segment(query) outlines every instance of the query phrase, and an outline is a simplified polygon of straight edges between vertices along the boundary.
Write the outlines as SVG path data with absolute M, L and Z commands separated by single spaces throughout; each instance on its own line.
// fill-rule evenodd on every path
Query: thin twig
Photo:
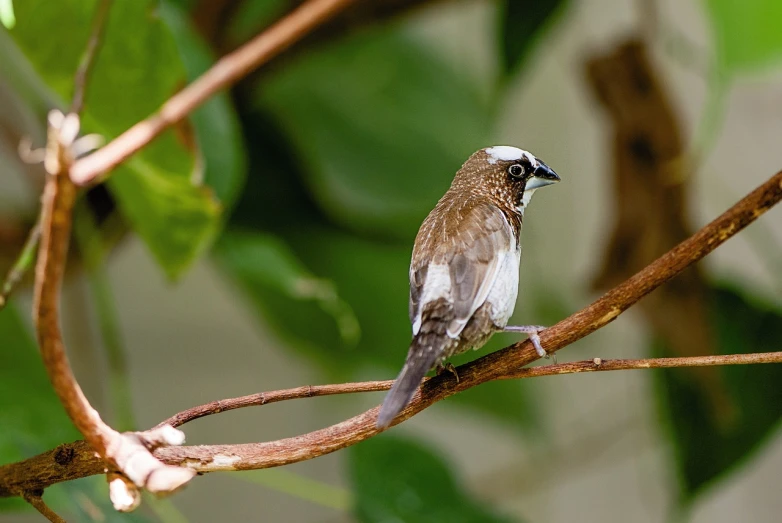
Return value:
M 383 381 L 375 381 L 324 385 L 304 386 L 293 388 L 259 393 L 233 398 L 214 401 L 182 411 L 158 424 L 155 428 L 167 425 L 177 427 L 199 418 L 218 413 L 253 406 L 259 406 L 282 401 L 295 399 L 363 392 L 385 391 L 391 388 L 394 380 L 385 380 Z
M 185 469 L 163 465 L 150 454 L 147 440 L 138 435 L 121 435 L 103 422 L 98 413 L 89 403 L 73 374 L 66 352 L 60 328 L 59 302 L 63 275 L 65 268 L 72 221 L 72 214 L 77 189 L 68 176 L 68 169 L 72 162 L 72 155 L 62 129 L 68 128 L 68 119 L 76 119 L 75 114 L 64 118 L 61 112 L 58 119 L 54 111 L 50 118 L 48 151 L 45 163 L 48 173 L 42 200 L 41 239 L 36 269 L 33 313 L 36 333 L 43 362 L 53 388 L 69 417 L 88 443 L 112 468 L 120 471 L 136 484 L 155 492 L 170 492 L 180 487 L 193 476 Z M 177 441 L 178 435 L 167 438 L 171 442 Z
M 554 352 L 608 324 L 641 298 L 705 256 L 756 219 L 782 199 L 782 171 L 772 177 L 712 222 L 590 305 L 541 333 L 542 344 L 550 352 Z M 159 448 L 152 454 L 165 463 L 203 472 L 222 470 L 248 470 L 279 466 L 315 458 L 357 443 L 382 432 L 375 425 L 378 411 L 377 407 L 335 425 L 300 436 L 262 443 Z M 394 423 L 400 423 L 440 400 L 488 381 L 509 378 L 521 374 L 537 375 L 560 373 L 565 367 L 577 372 L 626 368 L 660 368 L 676 366 L 779 362 L 782 356 L 778 353 L 642 360 L 615 360 L 563 363 L 549 370 L 521 369 L 539 357 L 529 341 L 523 341 L 456 368 L 459 380 L 447 373 L 428 379 Z M 57 482 L 100 473 L 104 463 L 95 457 L 83 442 L 77 442 L 20 462 L 0 467 L 0 497 L 12 496 L 25 489 L 41 489 Z M 269 403 L 269 397 L 289 399 L 360 390 L 385 390 L 388 381 L 326 386 L 320 389 L 307 387 L 235 399 L 235 405 L 248 402 Z M 225 409 L 225 402 L 215 402 L 183 412 L 167 421 L 181 423 Z M 56 458 L 69 455 L 68 467 L 57 466 Z
M 638 359 L 595 359 L 522 368 L 502 376 L 497 379 L 518 379 L 576 373 L 640 369 L 720 366 L 777 363 L 782 363 L 782 352 L 761 353 Z M 259 406 L 282 401 L 313 397 L 389 390 L 393 384 L 393 380 L 358 382 L 338 384 L 306 386 L 259 393 L 244 396 L 213 401 L 178 413 L 160 423 L 157 427 L 168 425 L 179 427 L 191 421 L 207 416 L 246 407 Z
M 43 500 L 41 496 L 36 492 L 25 491 L 21 496 L 41 514 L 53 523 L 66 523 L 64 519 L 54 512 Z
M 549 352 L 554 352 L 608 324 L 648 293 L 700 259 L 754 220 L 782 198 L 782 173 L 778 173 L 719 218 L 586 308 L 543 332 L 540 338 Z M 60 335 L 58 321 L 58 299 L 75 189 L 68 179 L 68 159 L 58 155 L 59 167 L 46 185 L 42 241 L 36 288 L 36 320 L 44 359 L 56 389 L 71 416 L 86 417 L 86 426 L 74 420 L 90 442 L 100 451 L 107 432 L 95 411 L 91 409 L 71 374 Z M 311 0 L 268 32 L 268 39 L 262 35 L 246 47 L 222 60 L 204 76 L 172 99 L 152 118 L 133 128 L 95 155 L 79 162 L 81 181 L 88 182 L 120 163 L 214 92 L 228 85 L 345 5 L 349 0 Z M 300 436 L 265 443 L 187 447 L 164 447 L 154 450 L 155 457 L 172 465 L 186 465 L 188 470 L 208 471 L 264 468 L 306 460 L 335 451 L 363 440 L 380 432 L 375 426 L 377 412 L 376 408 L 334 426 Z M 411 403 L 395 421 L 399 423 L 442 399 L 487 381 L 506 378 L 538 357 L 526 340 L 457 368 L 459 380 L 444 374 L 430 379 L 419 390 Z M 22 462 L 0 467 L 0 495 L 19 495 L 19 484 L 39 484 L 44 487 L 67 477 L 72 478 L 103 472 L 106 465 L 82 441 Z M 65 471 L 52 471 L 53 463 L 65 456 L 72 466 Z
M 151 450 L 159 446 L 182 443 L 185 435 L 170 427 L 164 427 L 144 434 L 134 433 L 120 434 L 105 423 L 86 398 L 73 374 L 67 355 L 60 327 L 60 294 L 67 258 L 77 188 L 69 176 L 75 154 L 73 150 L 79 132 L 79 118 L 75 112 L 66 116 L 56 110 L 49 113 L 48 138 L 44 163 L 47 173 L 41 207 L 41 236 L 36 269 L 33 312 L 36 334 L 45 369 L 54 389 L 68 416 L 93 449 L 104 461 L 107 468 L 122 474 L 115 474 L 117 482 L 112 481 L 110 496 L 117 510 L 132 510 L 140 498 L 137 487 L 143 487 L 154 493 L 171 493 L 186 483 L 195 475 L 193 471 L 163 464 L 152 456 Z M 96 57 L 101 34 L 107 17 L 108 0 L 104 0 L 99 6 L 99 12 L 95 17 L 89 46 L 75 81 L 75 105 L 81 105 L 91 64 Z M 127 488 L 115 488 L 118 484 Z M 130 504 L 131 494 L 135 494 Z
M 540 336 L 542 344 L 550 354 L 584 337 L 614 320 L 624 311 L 650 292 L 705 256 L 760 216 L 782 198 L 782 171 L 773 176 L 723 214 L 626 281 L 614 288 L 589 306 L 542 332 Z M 158 458 L 169 464 L 187 464 L 199 471 L 263 468 L 288 464 L 324 455 L 364 440 L 381 432 L 375 425 L 378 407 L 336 425 L 300 436 L 264 443 L 194 447 L 163 448 L 154 453 Z M 402 422 L 436 402 L 484 382 L 502 378 L 517 371 L 539 357 L 530 342 L 523 341 L 458 367 L 459 381 L 447 373 L 431 378 L 419 389 L 411 402 L 395 420 L 395 424 Z
M 505 375 L 500 379 L 513 379 L 588 372 L 640 369 L 693 367 L 782 363 L 782 352 L 769 352 L 765 353 L 758 353 L 660 358 L 636 359 L 611 359 L 605 360 L 600 358 L 520 369 Z
M 34 264 L 36 251 L 40 238 L 40 222 L 37 222 L 30 231 L 20 254 L 12 267 L 9 271 L 0 289 L 0 310 L 4 308 L 12 291 L 21 280 L 26 272 Z
M 82 56 L 76 72 L 74 76 L 74 88 L 72 102 L 68 112 L 78 114 L 83 110 L 89 78 L 102 42 L 112 2 L 112 0 L 100 0 L 93 18 L 92 25 L 92 30 L 85 50 Z
M 309 0 L 287 16 L 240 48 L 217 61 L 208 71 L 164 103 L 157 113 L 136 124 L 97 152 L 76 162 L 71 169 L 71 179 L 80 186 L 91 183 L 123 162 L 168 128 L 178 122 L 216 93 L 230 86 L 256 68 L 272 58 L 300 39 L 314 28 L 326 21 L 353 2 L 355 0 Z
M 104 463 L 103 469 L 110 474 L 110 496 L 117 510 L 133 510 L 140 500 L 139 486 L 155 493 L 171 493 L 189 481 L 196 473 L 191 469 L 162 464 L 152 456 L 151 451 L 162 446 L 182 444 L 185 435 L 170 426 L 163 426 L 144 433 L 118 433 L 103 421 L 84 395 L 70 367 L 60 329 L 59 301 L 70 236 L 77 189 L 72 177 L 75 154 L 72 149 L 79 127 L 78 115 L 74 113 L 65 116 L 57 110 L 49 114 L 49 134 L 44 164 L 48 173 L 42 200 L 40 244 L 37 265 L 33 308 L 36 332 L 45 368 L 57 395 L 75 426 Z M 258 64 L 294 41 L 348 2 L 327 2 L 313 0 L 296 11 L 284 21 L 262 35 L 228 60 L 220 62 L 198 81 L 165 104 L 161 111 L 161 130 L 183 117 L 222 86 L 227 86 Z M 111 1 L 103 0 L 98 6 L 88 47 L 74 79 L 74 111 L 82 109 L 89 73 L 98 52 Z M 172 114 L 179 115 L 166 124 L 166 118 Z M 15 494 L 23 491 L 17 488 Z
M 112 0 L 101 0 L 97 8 L 93 21 L 91 35 L 84 53 L 74 76 L 74 89 L 70 112 L 78 114 L 82 111 L 88 83 L 89 75 L 95 62 L 105 29 L 107 19 Z M 11 293 L 24 275 L 34 263 L 36 251 L 41 236 L 40 216 L 37 222 L 30 231 L 25 244 L 19 256 L 7 276 L 0 289 L 0 310 L 4 307 Z

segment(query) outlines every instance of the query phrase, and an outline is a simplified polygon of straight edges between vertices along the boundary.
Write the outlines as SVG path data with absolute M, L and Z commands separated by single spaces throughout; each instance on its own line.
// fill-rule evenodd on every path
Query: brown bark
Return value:
M 608 324 L 646 295 L 718 247 L 782 199 L 782 172 L 779 172 L 715 220 L 588 306 L 542 332 L 540 338 L 548 352 L 554 352 Z M 169 465 L 183 466 L 202 472 L 221 470 L 246 470 L 278 466 L 314 458 L 362 441 L 381 432 L 375 425 L 378 408 L 374 408 L 333 426 L 299 436 L 270 442 L 229 445 L 166 447 L 156 449 L 153 453 L 156 458 Z M 538 358 L 532 344 L 525 340 L 456 368 L 459 380 L 448 372 L 427 380 L 394 423 L 400 423 L 438 401 L 487 381 L 542 374 L 549 371 L 521 368 Z M 58 467 L 55 461 L 58 451 L 51 451 L 22 462 L 0 467 L 0 496 L 17 495 L 22 486 L 39 490 L 53 483 L 103 472 L 105 466 L 85 442 L 59 447 L 59 454 L 71 456 L 66 467 Z M 568 363 L 553 367 L 558 371 L 580 372 L 612 369 L 748 363 L 771 363 L 780 361 L 780 353 L 704 357 L 705 359 L 677 359 L 647 360 L 631 363 L 626 360 Z M 225 406 L 263 403 L 264 396 L 256 395 L 235 401 L 215 402 L 171 418 L 180 422 L 223 410 Z M 317 390 L 330 393 L 385 389 L 390 382 L 375 382 L 368 384 L 331 385 Z M 269 393 L 264 397 L 289 398 L 317 395 L 306 386 L 292 391 Z

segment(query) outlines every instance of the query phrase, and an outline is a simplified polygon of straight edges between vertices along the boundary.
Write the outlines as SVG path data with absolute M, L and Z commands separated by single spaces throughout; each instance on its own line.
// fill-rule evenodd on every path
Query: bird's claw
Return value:
M 540 357 L 548 359 L 553 359 L 553 363 L 556 363 L 556 355 L 549 355 L 543 348 L 538 334 L 547 328 L 543 326 L 531 325 L 524 325 L 522 326 L 506 326 L 504 329 L 505 332 L 519 332 L 527 334 L 537 353 Z
M 458 385 L 459 381 L 459 376 L 456 369 L 453 364 L 450 362 L 444 365 L 442 363 L 437 365 L 436 370 L 436 375 L 440 375 L 445 372 L 450 372 L 455 378 Z

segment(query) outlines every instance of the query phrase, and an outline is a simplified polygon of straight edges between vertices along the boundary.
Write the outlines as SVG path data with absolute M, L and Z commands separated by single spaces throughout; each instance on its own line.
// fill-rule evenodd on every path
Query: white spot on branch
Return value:
M 233 455 L 233 456 L 217 454 L 213 457 L 212 464 L 215 470 L 235 470 L 235 464 L 242 459 L 238 456 Z
M 138 489 L 128 478 L 116 473 L 110 473 L 106 476 L 109 482 L 109 496 L 114 508 L 118 511 L 123 512 L 129 512 L 138 507 L 141 501 L 141 496 Z
M 185 433 L 177 429 L 170 425 L 165 425 L 146 432 L 144 434 L 145 441 L 154 446 L 173 446 L 182 445 L 185 441 Z

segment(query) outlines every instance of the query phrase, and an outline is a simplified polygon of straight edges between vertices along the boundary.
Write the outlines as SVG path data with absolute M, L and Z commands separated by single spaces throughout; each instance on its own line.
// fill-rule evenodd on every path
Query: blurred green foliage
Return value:
M 719 367 L 732 405 L 722 405 L 721 413 L 716 413 L 701 388 L 696 386 L 690 369 L 673 369 L 656 372 L 661 412 L 667 422 L 679 472 L 682 502 L 689 503 L 698 494 L 741 463 L 746 461 L 777 428 L 782 417 L 782 365 L 736 365 Z M 782 345 L 782 310 L 748 297 L 734 287 L 713 288 L 711 297 L 713 325 L 717 334 L 719 354 L 759 353 L 777 351 Z M 664 347 L 657 347 L 657 353 L 669 354 Z
M 499 20 L 499 26 L 500 56 L 505 74 L 511 75 L 523 68 L 525 61 L 531 54 L 538 40 L 547 34 L 549 26 L 555 22 L 556 15 L 565 11 L 569 2 L 565 0 L 503 0 L 498 10 Z
M 197 161 L 206 185 L 212 188 L 224 211 L 231 208 L 242 190 L 246 174 L 246 165 L 243 139 L 239 122 L 227 92 L 220 92 L 188 116 L 192 123 L 197 145 Z M 172 34 L 186 73 L 187 81 L 191 82 L 207 70 L 214 61 L 212 51 L 191 26 L 187 12 L 170 3 L 163 3 L 160 7 L 162 17 Z
M 15 25 L 16 21 L 15 14 L 13 6 L 13 0 L 0 0 L 0 23 L 7 28 L 10 29 Z
M 221 205 L 210 190 L 201 183 L 202 173 L 196 168 L 192 147 L 188 139 L 189 127 L 184 125 L 165 133 L 118 169 L 109 180 L 110 189 L 124 215 L 149 248 L 169 277 L 176 278 L 200 254 L 204 252 L 218 231 Z M 160 16 L 158 2 L 151 0 L 118 0 L 113 3 L 102 46 L 91 75 L 82 121 L 86 131 L 99 133 L 110 140 L 156 110 L 162 103 L 186 83 L 185 61 L 192 76 L 206 63 L 202 57 L 198 64 L 199 49 L 192 46 L 181 58 L 174 37 Z M 86 45 L 96 2 L 68 0 L 53 2 L 30 0 L 16 6 L 18 23 L 10 33 L 38 73 L 61 100 L 69 100 L 73 91 L 73 76 Z M 230 129 L 232 118 L 230 105 L 218 99 L 202 109 L 191 121 L 202 130 L 196 136 L 208 145 L 201 153 L 213 162 L 220 160 L 212 169 L 222 167 L 219 174 L 212 174 L 211 179 L 224 178 L 215 186 L 226 199 L 233 198 L 241 181 L 241 144 L 237 134 L 226 133 L 225 141 L 209 140 L 215 129 Z M 116 93 L 122 93 L 122 101 L 118 102 Z M 218 155 L 215 146 L 223 146 Z
M 416 232 L 422 218 L 449 185 L 453 174 L 468 156 L 486 142 L 490 126 L 488 105 L 480 99 L 477 87 L 425 47 L 405 35 L 404 27 L 395 26 L 356 35 L 309 53 L 268 79 L 260 88 L 260 104 L 275 117 L 290 140 L 303 166 L 304 182 L 311 195 L 332 221 L 348 230 L 408 240 Z
M 231 45 L 239 45 L 256 35 L 258 28 L 268 26 L 276 20 L 284 15 L 289 6 L 288 0 L 245 0 L 239 4 L 236 14 L 231 18 L 229 27 L 225 33 Z
M 8 306 L 0 315 L 0 338 L 2 345 L 0 352 L 0 429 L 0 462 L 4 463 L 16 461 L 68 441 L 77 439 L 79 435 L 64 412 L 43 369 L 35 342 L 13 306 Z
M 312 276 L 283 241 L 270 235 L 261 233 L 234 231 L 223 236 L 217 248 L 218 260 L 227 273 L 237 282 L 239 289 L 244 292 L 281 334 L 286 335 L 293 346 L 303 348 L 306 354 L 317 356 L 322 345 L 329 347 L 354 347 L 359 337 L 359 325 L 350 307 L 337 295 L 335 286 L 331 281 Z M 321 354 L 324 366 L 331 364 L 325 354 Z
M 488 507 L 473 499 L 458 482 L 442 457 L 434 450 L 412 441 L 382 434 L 349 449 L 351 482 L 356 494 L 355 514 L 358 520 L 365 523 L 384 523 L 396 521 L 408 523 L 508 523 L 514 520 L 498 515 Z
M 36 344 L 14 307 L 8 305 L 0 315 L 0 464 L 15 462 L 54 448 L 59 444 L 77 440 L 80 435 L 68 418 L 55 394 L 44 370 Z M 127 515 L 117 513 L 111 506 L 105 494 L 105 480 L 99 476 L 54 486 L 46 490 L 45 501 L 56 510 L 70 514 L 82 521 L 92 520 L 95 515 L 101 516 L 103 521 L 141 522 L 146 520 L 141 514 Z M 31 509 L 26 503 L 18 498 L 0 498 L 0 511 Z M 92 513 L 88 514 L 81 500 L 90 499 Z
M 782 18 L 782 3 L 777 0 L 751 0 L 747 1 L 725 0 L 704 0 L 711 19 L 716 44 L 719 67 L 727 75 L 763 67 L 782 60 L 782 31 L 780 31 L 780 22 Z
M 388 378 L 401 366 L 411 334 L 407 313 L 409 260 L 415 231 L 467 155 L 490 141 L 507 80 L 524 71 L 537 47 L 572 3 L 565 0 L 498 0 L 495 32 L 500 70 L 491 99 L 484 95 L 476 79 L 460 73 L 442 56 L 415 37 L 403 21 L 366 25 L 339 38 L 320 37 L 302 51 L 285 56 L 234 94 L 215 97 L 174 130 L 163 135 L 113 173 L 107 184 L 130 228 L 142 238 L 166 274 L 173 279 L 209 251 L 220 269 L 288 346 L 336 381 L 372 374 Z M 211 49 L 192 26 L 189 11 L 202 3 L 194 0 L 115 0 L 104 42 L 90 82 L 83 120 L 85 130 L 113 138 L 157 109 L 162 102 L 214 63 Z M 737 403 L 737 417 L 729 427 L 714 420 L 686 371 L 657 372 L 660 411 L 669 424 L 676 465 L 681 473 L 682 501 L 687 502 L 753 452 L 779 425 L 782 375 L 776 366 L 724 368 L 728 390 Z M 349 450 L 356 516 L 362 521 L 505 521 L 471 498 L 436 451 L 409 441 L 381 435 Z M 77 437 L 50 389 L 27 329 L 11 308 L 0 313 L 0 402 L 0 462 L 13 461 Z M 8 32 L 63 107 L 71 95 L 74 72 L 85 48 L 96 0 L 16 1 L 16 25 Z M 782 57 L 782 37 L 776 22 L 782 18 L 782 3 L 775 0 L 705 0 L 722 72 L 728 75 L 765 66 Z M 722 352 L 773 350 L 782 342 L 782 319 L 779 312 L 725 289 L 715 291 L 715 318 Z M 533 427 L 538 417 L 525 380 L 490 383 L 456 396 L 445 404 L 469 409 L 518 430 Z M 246 0 L 227 31 L 226 41 L 232 46 L 253 35 L 289 5 L 284 0 Z M 570 308 L 542 282 L 531 284 L 537 318 L 552 324 Z M 52 490 L 56 505 L 97 487 L 87 481 Z M 482 352 L 494 350 L 517 338 L 496 336 Z M 9 3 L 0 0 L 0 12 L 6 21 Z M 455 359 L 456 364 L 476 356 L 472 352 Z

